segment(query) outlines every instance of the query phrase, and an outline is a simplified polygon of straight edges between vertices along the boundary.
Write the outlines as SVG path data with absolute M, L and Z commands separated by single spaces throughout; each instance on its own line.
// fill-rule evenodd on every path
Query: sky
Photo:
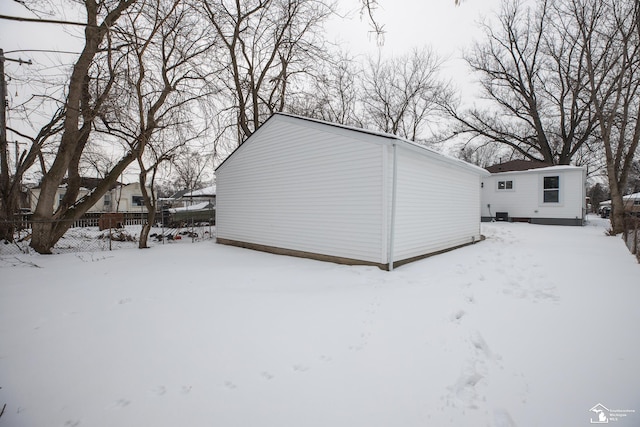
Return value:
M 366 17 L 359 14 L 359 0 L 338 0 L 338 8 L 345 18 L 333 18 L 326 26 L 328 40 L 339 42 L 342 47 L 350 50 L 353 55 L 375 54 L 380 50 L 383 55 L 399 55 L 424 46 L 430 46 L 444 58 L 449 58 L 443 69 L 443 75 L 452 78 L 455 84 L 465 91 L 464 96 L 472 96 L 474 92 L 469 89 L 470 77 L 465 65 L 460 59 L 461 52 L 471 47 L 480 34 L 477 23 L 499 8 L 500 0 L 466 0 L 456 7 L 454 0 L 380 0 L 380 6 L 375 12 L 376 19 L 385 29 L 384 44 L 380 47 L 372 34 Z M 23 52 L 7 53 L 17 50 L 35 50 L 78 51 L 81 46 L 77 37 L 81 29 L 77 27 L 29 23 L 0 20 L 0 46 L 8 57 L 30 59 L 37 64 L 46 64 L 56 61 L 68 62 L 74 56 L 41 52 Z M 0 15 L 34 17 L 15 1 L 3 0 L 0 4 Z M 19 65 L 7 63 L 7 74 L 20 73 Z M 9 91 L 17 102 L 29 96 L 28 90 L 16 97 L 9 82 Z M 57 16 L 63 19 L 78 20 L 62 9 Z
M 428 45 L 446 60 L 442 67 L 442 77 L 449 79 L 459 89 L 461 100 L 466 103 L 472 102 L 479 90 L 461 57 L 463 51 L 470 48 L 481 34 L 478 24 L 483 18 L 491 16 L 499 7 L 501 0 L 463 0 L 461 5 L 456 6 L 454 0 L 379 0 L 379 7 L 375 12 L 375 18 L 385 29 L 384 42 L 381 46 L 371 34 L 368 18 L 359 13 L 360 0 L 337 0 L 338 11 L 345 17 L 333 17 L 325 26 L 328 40 L 335 42 L 355 56 L 375 55 L 380 52 L 383 56 L 401 55 Z M 0 20 L 0 46 L 9 58 L 31 60 L 33 65 L 19 65 L 14 62 L 5 62 L 5 71 L 8 78 L 8 95 L 10 108 L 28 100 L 37 90 L 19 83 L 18 79 L 37 69 L 46 69 L 52 78 L 63 78 L 64 74 L 59 73 L 59 64 L 71 64 L 76 57 L 72 52 L 79 52 L 82 46 L 81 27 L 30 23 Z M 14 0 L 1 0 L 0 5 L 0 14 L 14 16 L 35 17 Z M 57 19 L 82 21 L 82 17 L 74 16 L 69 10 L 62 8 L 54 14 Z M 16 123 L 9 113 L 7 126 L 24 128 L 24 123 Z M 38 123 L 38 117 L 33 117 L 34 122 Z M 45 52 L 40 51 L 54 51 L 59 53 Z
M 454 0 L 433 0 L 429 1 L 411 0 L 381 0 L 375 16 L 384 27 L 385 33 L 383 46 L 377 46 L 375 38 L 371 37 L 369 25 L 365 18 L 361 18 L 357 10 L 344 22 L 336 20 L 328 26 L 328 33 L 333 35 L 354 54 L 375 54 L 379 49 L 384 56 L 399 55 L 409 52 L 414 48 L 430 46 L 443 58 L 447 59 L 442 71 L 443 77 L 451 78 L 463 91 L 464 96 L 471 96 L 475 93 L 469 84 L 472 80 L 461 56 L 463 51 L 468 50 L 482 34 L 478 23 L 486 18 L 490 19 L 494 12 L 500 9 L 501 0 L 466 0 L 456 7 Z M 342 0 L 339 5 L 346 5 L 348 1 Z M 353 6 L 357 6 L 356 2 L 352 0 Z

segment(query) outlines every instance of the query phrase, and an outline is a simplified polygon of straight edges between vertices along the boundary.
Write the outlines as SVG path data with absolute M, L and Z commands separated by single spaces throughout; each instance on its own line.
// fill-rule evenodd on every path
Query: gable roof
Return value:
M 301 123 L 306 123 L 316 128 L 321 127 L 327 130 L 333 130 L 342 133 L 349 133 L 353 137 L 371 142 L 375 142 L 407 148 L 417 153 L 460 167 L 471 170 L 481 175 L 488 175 L 488 172 L 482 168 L 457 158 L 451 157 L 427 147 L 394 135 L 377 131 L 354 127 L 307 117 L 299 116 L 287 113 L 278 112 L 273 114 L 242 144 L 235 149 L 216 169 L 216 171 L 221 168 L 246 144 L 259 133 L 261 129 L 277 121 L 298 121 Z
M 523 171 L 527 170 L 547 167 L 554 166 L 552 163 L 543 162 L 539 161 L 523 160 L 512 160 L 510 161 L 494 165 L 486 168 L 486 170 L 492 173 L 496 173 L 514 171 Z
M 214 197 L 216 194 L 216 187 L 217 186 L 213 185 L 200 189 L 191 191 L 187 191 L 181 196 L 182 198 L 195 197 Z

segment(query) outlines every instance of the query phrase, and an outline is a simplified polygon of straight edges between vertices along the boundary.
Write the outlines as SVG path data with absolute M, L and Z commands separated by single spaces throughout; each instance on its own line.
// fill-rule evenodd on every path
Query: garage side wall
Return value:
M 385 212 L 383 207 L 382 174 L 382 145 L 351 138 L 342 131 L 323 130 L 321 126 L 288 119 L 284 117 L 273 117 L 217 171 L 217 199 L 216 228 L 219 241 L 247 243 L 249 247 L 272 249 L 276 248 L 347 259 L 359 260 L 377 264 L 386 262 Z
M 480 175 L 474 172 L 424 156 L 419 156 L 409 150 L 398 148 L 397 191 L 394 246 L 394 260 L 399 261 L 441 251 L 480 240 Z

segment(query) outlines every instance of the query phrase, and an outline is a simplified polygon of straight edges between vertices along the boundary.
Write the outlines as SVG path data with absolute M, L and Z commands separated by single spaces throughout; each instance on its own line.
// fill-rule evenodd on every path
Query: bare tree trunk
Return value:
M 62 137 L 53 164 L 42 180 L 40 197 L 35 209 L 31 247 L 39 253 L 50 253 L 53 246 L 70 226 L 64 222 L 52 222 L 65 214 L 64 204 L 70 205 L 69 200 L 74 200 L 78 189 L 70 187 L 70 195 L 63 200 L 63 208 L 54 213 L 55 199 L 58 187 L 67 173 L 74 158 L 78 158 L 86 143 L 92 126 L 90 119 L 95 113 L 89 105 L 88 84 L 90 68 L 108 31 L 116 22 L 124 11 L 136 2 L 136 0 L 121 0 L 108 12 L 101 23 L 97 23 L 103 5 L 96 0 L 84 0 L 87 17 L 87 25 L 85 29 L 85 45 L 73 68 L 68 87 Z M 69 175 L 73 178 L 78 170 L 74 170 Z M 100 98 L 104 98 L 108 92 L 108 85 L 106 91 Z M 93 102 L 99 103 L 99 99 Z
M 139 176 L 139 181 L 144 203 L 147 210 L 147 218 L 142 227 L 139 242 L 139 249 L 143 249 L 148 248 L 147 241 L 148 243 L 148 236 L 151 228 L 154 223 L 156 209 L 155 196 L 152 188 L 150 196 L 146 186 L 146 179 L 147 171 L 143 170 Z M 140 165 L 143 166 L 140 157 L 138 160 Z
M 624 231 L 624 221 L 625 215 L 622 194 L 616 180 L 610 180 L 611 203 L 611 207 L 610 218 L 612 234 L 618 234 Z
M 155 211 L 149 211 L 147 214 L 147 221 L 143 224 L 139 240 L 139 249 L 143 249 L 148 248 L 148 238 L 152 225 L 155 220 Z
M 624 208 L 623 195 L 640 140 L 640 1 L 630 2 L 618 2 L 614 0 L 602 0 L 596 4 L 575 2 L 570 10 L 580 30 L 581 43 L 589 48 L 585 50 L 585 65 L 588 72 L 591 100 L 598 122 L 601 142 L 604 150 L 612 204 L 611 216 L 612 234 L 618 234 L 624 231 Z

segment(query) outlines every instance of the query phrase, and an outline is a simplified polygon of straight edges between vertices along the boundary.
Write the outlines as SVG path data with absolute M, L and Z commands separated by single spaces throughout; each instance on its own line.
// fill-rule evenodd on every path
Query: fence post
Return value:
M 633 249 L 632 253 L 634 254 L 638 254 L 638 225 L 640 221 L 640 219 L 636 219 L 635 222 L 634 236 L 633 243 Z

